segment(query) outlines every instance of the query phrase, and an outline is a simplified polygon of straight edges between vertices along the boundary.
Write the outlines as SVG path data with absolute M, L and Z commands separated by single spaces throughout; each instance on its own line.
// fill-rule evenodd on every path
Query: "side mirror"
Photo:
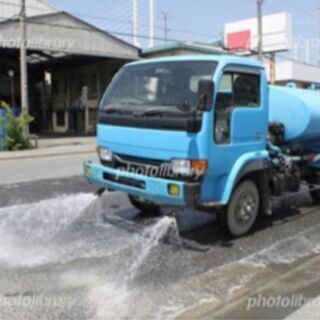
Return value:
M 210 110 L 213 104 L 214 86 L 214 82 L 211 80 L 200 80 L 199 83 L 198 90 L 198 94 L 199 100 L 197 108 L 198 111 L 206 111 Z

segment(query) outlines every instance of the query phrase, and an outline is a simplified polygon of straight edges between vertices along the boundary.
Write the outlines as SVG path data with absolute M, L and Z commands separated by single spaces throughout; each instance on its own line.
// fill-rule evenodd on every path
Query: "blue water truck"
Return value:
M 320 93 L 316 91 L 274 86 L 269 85 L 263 65 L 254 59 L 226 55 L 222 56 L 188 56 L 168 57 L 139 61 L 127 64 L 115 76 L 101 100 L 98 118 L 98 143 L 99 163 L 87 162 L 84 166 L 85 175 L 89 182 L 103 189 L 122 191 L 127 194 L 133 206 L 145 214 L 154 215 L 161 207 L 178 208 L 188 207 L 201 211 L 218 213 L 223 227 L 234 237 L 240 237 L 251 231 L 259 215 L 272 214 L 272 199 L 294 192 L 300 192 L 302 181 L 308 184 L 311 198 L 320 203 Z

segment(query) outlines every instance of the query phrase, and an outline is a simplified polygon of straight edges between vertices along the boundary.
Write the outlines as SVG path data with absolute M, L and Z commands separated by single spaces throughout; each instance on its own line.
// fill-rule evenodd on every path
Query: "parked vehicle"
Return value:
M 233 237 L 244 236 L 251 230 L 260 214 L 272 214 L 271 198 L 284 196 L 287 192 L 299 192 L 302 180 L 310 186 L 310 195 L 316 202 L 320 202 L 320 96 L 317 91 L 272 86 L 268 85 L 265 68 L 254 59 L 231 56 L 180 56 L 138 61 L 127 65 L 116 75 L 102 99 L 99 109 L 98 140 L 100 163 L 85 162 L 85 174 L 89 182 L 98 186 L 127 193 L 132 204 L 143 212 L 151 214 L 158 211 L 161 206 L 190 207 L 207 211 L 220 212 L 221 221 Z

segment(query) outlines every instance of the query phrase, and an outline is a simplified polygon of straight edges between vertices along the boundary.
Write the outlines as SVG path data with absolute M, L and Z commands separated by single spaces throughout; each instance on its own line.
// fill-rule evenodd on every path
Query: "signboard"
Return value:
M 246 51 L 251 51 L 251 30 L 243 30 L 245 31 L 240 31 L 234 32 L 227 34 L 227 45 L 228 49 L 232 52 L 237 52 L 240 50 Z
M 275 14 L 269 15 L 263 17 L 263 52 L 268 53 L 286 51 L 290 50 L 292 46 L 292 33 L 291 16 L 284 12 Z M 241 52 L 248 53 L 257 52 L 258 42 L 258 22 L 256 17 L 251 19 L 244 20 L 228 23 L 226 24 L 224 30 L 224 38 L 225 46 L 232 52 Z

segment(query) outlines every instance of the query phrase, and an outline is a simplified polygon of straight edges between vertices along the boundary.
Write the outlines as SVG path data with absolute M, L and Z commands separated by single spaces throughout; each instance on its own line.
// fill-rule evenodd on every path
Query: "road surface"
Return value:
M 215 216 L 190 211 L 179 213 L 177 221 L 163 216 L 144 217 L 131 207 L 125 195 L 118 193 L 105 193 L 100 199 L 94 195 L 95 189 L 80 176 L 74 177 L 42 180 L 16 184 L 1 184 L 0 192 L 0 319 L 36 319 L 41 318 L 62 319 L 176 318 L 212 318 L 217 307 L 230 306 L 231 310 L 222 310 L 219 317 L 223 315 L 246 318 L 250 311 L 245 309 L 241 316 L 230 302 L 246 288 L 264 287 L 272 279 L 276 279 L 317 254 L 320 243 L 320 210 L 312 204 L 308 196 L 294 197 L 278 207 L 276 216 L 261 219 L 255 232 L 247 237 L 235 240 L 228 238 L 220 229 Z M 297 309 L 297 305 L 286 308 L 274 308 L 265 312 L 261 309 L 250 309 L 255 318 L 273 319 L 277 317 L 284 318 Z M 300 292 L 316 297 L 320 291 L 320 287 L 316 286 L 313 291 Z M 301 290 L 304 286 L 302 277 Z

